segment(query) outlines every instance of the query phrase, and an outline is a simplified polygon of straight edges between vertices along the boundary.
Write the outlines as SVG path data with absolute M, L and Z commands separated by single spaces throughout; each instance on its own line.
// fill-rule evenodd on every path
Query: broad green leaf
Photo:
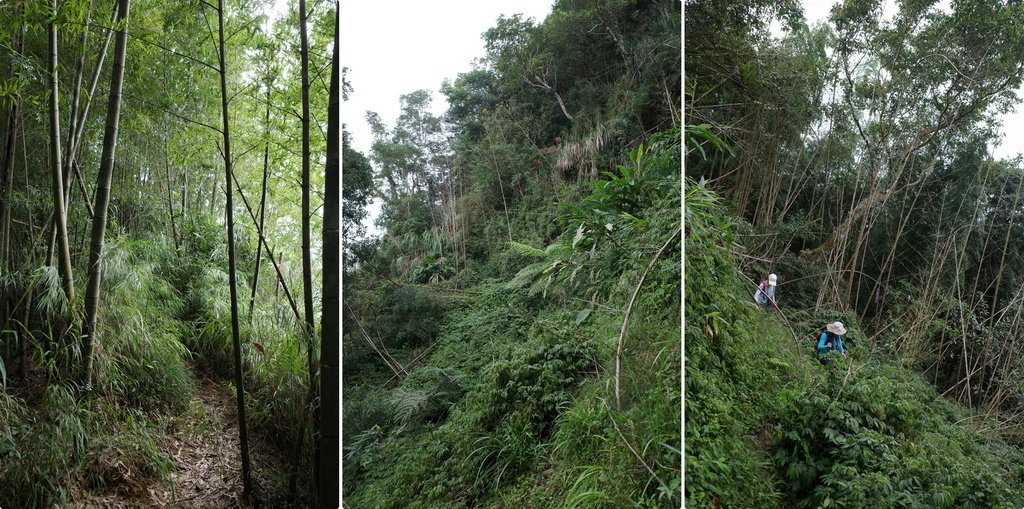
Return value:
M 578 326 L 585 322 L 592 312 L 594 308 L 589 307 L 582 310 L 577 316 L 575 321 L 575 325 Z

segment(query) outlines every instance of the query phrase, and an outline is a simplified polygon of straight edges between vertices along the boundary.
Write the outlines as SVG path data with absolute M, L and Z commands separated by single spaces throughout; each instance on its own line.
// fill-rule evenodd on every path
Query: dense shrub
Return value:
M 96 363 L 103 374 L 99 384 L 135 408 L 180 410 L 192 394 L 193 383 L 191 374 L 186 362 L 190 355 L 181 340 L 184 330 L 175 318 L 181 312 L 182 300 L 175 288 L 161 275 L 160 265 L 168 262 L 167 256 L 174 251 L 165 241 L 141 241 L 118 237 L 107 244 L 100 315 L 99 345 Z
M 366 325 L 369 326 L 369 333 L 383 341 L 390 346 L 418 346 L 428 344 L 435 340 L 446 309 L 441 300 L 431 291 L 411 286 L 394 285 L 383 289 L 379 299 L 369 311 L 371 318 Z
M 773 458 L 785 483 L 789 497 L 808 507 L 828 506 L 834 503 L 853 506 L 997 507 L 1011 505 L 1022 496 L 1015 483 L 1006 482 L 1021 475 L 999 466 L 1000 460 L 981 440 L 980 436 L 952 424 L 947 418 L 956 415 L 951 403 L 936 397 L 934 390 L 921 380 L 890 368 L 867 365 L 854 373 L 834 364 L 829 366 L 822 385 L 791 394 L 780 414 L 781 426 L 773 440 L 777 448 Z M 1012 455 L 1019 462 L 1022 454 L 1016 450 Z

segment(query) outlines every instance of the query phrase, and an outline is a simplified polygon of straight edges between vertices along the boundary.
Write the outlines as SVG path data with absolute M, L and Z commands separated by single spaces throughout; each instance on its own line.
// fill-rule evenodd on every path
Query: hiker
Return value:
M 830 352 L 835 351 L 845 356 L 845 347 L 842 336 L 847 332 L 844 326 L 840 321 L 827 324 L 825 330 L 820 334 L 817 346 L 817 350 L 822 364 L 829 362 L 827 355 Z
M 777 278 L 777 274 L 770 274 L 767 280 L 763 280 L 759 283 L 757 292 L 755 294 L 755 300 L 762 308 L 768 308 L 769 306 L 777 308 L 776 294 Z

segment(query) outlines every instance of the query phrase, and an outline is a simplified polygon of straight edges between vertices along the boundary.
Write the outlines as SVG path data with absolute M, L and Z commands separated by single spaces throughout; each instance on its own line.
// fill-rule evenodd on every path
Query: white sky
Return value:
M 472 60 L 485 55 L 482 33 L 492 27 L 500 15 L 522 14 L 541 22 L 550 11 L 554 0 L 389 0 L 374 2 L 351 0 L 341 0 L 340 55 L 342 66 L 349 68 L 347 77 L 355 92 L 341 106 L 342 120 L 350 133 L 353 147 L 368 156 L 372 135 L 365 121 L 365 111 L 370 110 L 379 113 L 386 124 L 392 126 L 399 113 L 399 96 L 421 89 L 433 91 L 435 114 L 443 113 L 448 106 L 439 90 L 444 79 L 454 80 L 460 73 L 472 70 Z
M 1024 146 L 1024 108 L 1019 101 L 1012 112 L 999 117 L 1002 125 L 1001 131 L 1003 135 L 1003 141 L 997 146 L 993 147 L 993 156 L 998 159 L 1010 158 L 1021 154 Z M 812 25 L 827 18 L 832 7 L 836 2 L 825 0 L 803 0 L 804 12 L 808 25 Z M 883 0 L 883 12 L 887 15 L 894 14 L 897 6 L 895 0 Z M 949 11 L 949 0 L 945 0 L 938 3 L 938 8 Z M 1024 97 L 1024 85 L 1017 92 L 1018 97 Z
M 386 0 L 374 2 L 351 0 L 340 0 L 340 64 L 348 69 L 347 79 L 354 88 L 349 100 L 341 103 L 341 118 L 351 136 L 351 147 L 369 157 L 373 137 L 364 116 L 368 110 L 379 113 L 386 125 L 393 126 L 400 110 L 400 96 L 421 89 L 431 90 L 433 96 L 433 112 L 440 116 L 448 107 L 440 88 L 445 79 L 453 80 L 461 73 L 472 70 L 472 61 L 485 55 L 482 33 L 494 26 L 500 15 L 522 14 L 540 22 L 549 14 L 554 0 Z M 370 236 L 380 234 L 372 223 L 379 213 L 380 204 L 370 203 L 369 216 L 364 222 Z

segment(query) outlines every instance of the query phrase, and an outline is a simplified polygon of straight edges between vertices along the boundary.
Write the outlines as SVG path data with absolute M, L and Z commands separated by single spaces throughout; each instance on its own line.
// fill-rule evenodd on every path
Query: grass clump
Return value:
M 45 507 L 55 504 L 66 504 L 69 496 L 67 488 L 86 451 L 86 432 L 87 410 L 76 401 L 73 390 L 66 385 L 52 385 L 47 388 L 41 401 L 31 407 L 24 401 L 0 391 L 0 444 L 0 498 L 13 507 Z

